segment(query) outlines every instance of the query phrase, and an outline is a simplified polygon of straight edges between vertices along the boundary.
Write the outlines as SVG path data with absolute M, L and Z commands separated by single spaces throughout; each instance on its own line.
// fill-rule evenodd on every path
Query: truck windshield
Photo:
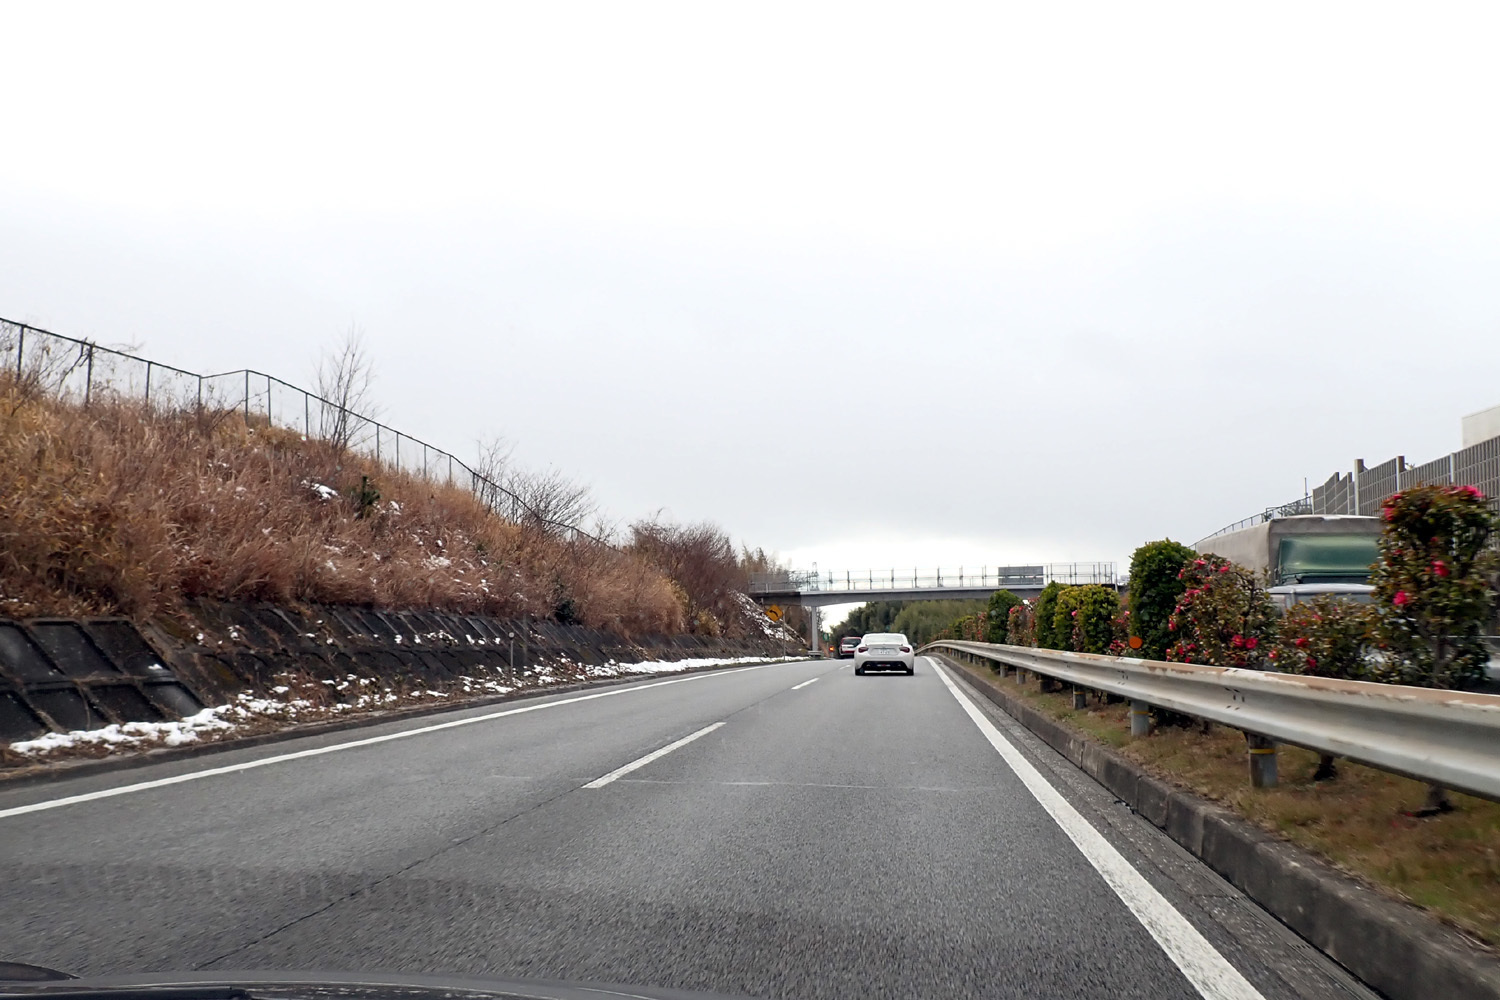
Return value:
M 1281 539 L 1279 550 L 1279 584 L 1310 582 L 1338 582 L 1365 583 L 1377 556 L 1377 538 L 1372 535 L 1308 535 Z

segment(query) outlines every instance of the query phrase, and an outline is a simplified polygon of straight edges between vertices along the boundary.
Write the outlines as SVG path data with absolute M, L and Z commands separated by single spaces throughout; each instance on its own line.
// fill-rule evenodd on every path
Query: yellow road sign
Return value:
M 782 607 L 777 605 L 772 605 L 767 608 L 767 616 L 773 621 L 780 621 L 784 613 Z

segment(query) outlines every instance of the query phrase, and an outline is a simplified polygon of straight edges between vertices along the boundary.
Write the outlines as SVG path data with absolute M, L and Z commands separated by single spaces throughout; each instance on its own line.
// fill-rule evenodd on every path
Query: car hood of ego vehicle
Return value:
M 646 987 L 536 980 L 514 980 L 402 974 L 259 971 L 248 972 L 166 973 L 77 978 L 43 967 L 0 962 L 0 1000 L 23 998 L 30 1000 L 613 1000 L 620 997 L 641 1000 L 750 1000 L 744 997 Z

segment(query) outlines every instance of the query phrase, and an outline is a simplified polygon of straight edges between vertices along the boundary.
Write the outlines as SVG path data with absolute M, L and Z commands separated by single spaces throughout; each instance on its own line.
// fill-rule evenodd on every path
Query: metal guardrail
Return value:
M 103 396 L 139 400 L 161 413 L 216 410 L 240 412 L 248 425 L 256 419 L 313 438 L 337 438 L 386 467 L 433 482 L 467 488 L 498 515 L 517 523 L 532 523 L 575 539 L 605 542 L 582 528 L 543 517 L 517 494 L 475 470 L 453 454 L 268 374 L 249 369 L 203 375 L 0 317 L 0 372 L 35 381 L 49 393 L 85 406 Z
M 884 591 L 957 588 L 969 589 L 991 587 L 998 590 L 1007 587 L 1040 588 L 1053 581 L 1070 585 L 1095 584 L 1117 586 L 1115 562 L 1095 562 L 997 567 L 988 566 L 907 570 L 898 568 L 757 574 L 751 577 L 750 590 L 751 595 L 859 591 Z
M 1229 668 L 1175 663 L 992 644 L 945 640 L 927 645 L 920 651 L 939 650 L 972 662 L 989 661 L 1128 699 L 1140 713 L 1149 705 L 1229 726 L 1251 736 L 1251 754 L 1274 752 L 1274 745 L 1257 747 L 1253 738 L 1285 743 L 1500 802 L 1500 695 L 1452 691 Z M 1270 756 L 1270 782 L 1275 783 L 1274 756 Z

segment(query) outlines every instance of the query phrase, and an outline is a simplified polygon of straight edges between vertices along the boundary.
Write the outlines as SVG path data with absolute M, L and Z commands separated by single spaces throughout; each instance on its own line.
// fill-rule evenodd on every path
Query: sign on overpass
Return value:
M 1023 598 L 1035 597 L 1049 583 L 1119 585 L 1113 561 L 1039 565 L 921 570 L 887 569 L 793 572 L 754 575 L 750 584 L 750 596 L 760 602 L 814 607 L 859 602 L 884 601 L 986 599 L 998 589 L 1007 589 Z

